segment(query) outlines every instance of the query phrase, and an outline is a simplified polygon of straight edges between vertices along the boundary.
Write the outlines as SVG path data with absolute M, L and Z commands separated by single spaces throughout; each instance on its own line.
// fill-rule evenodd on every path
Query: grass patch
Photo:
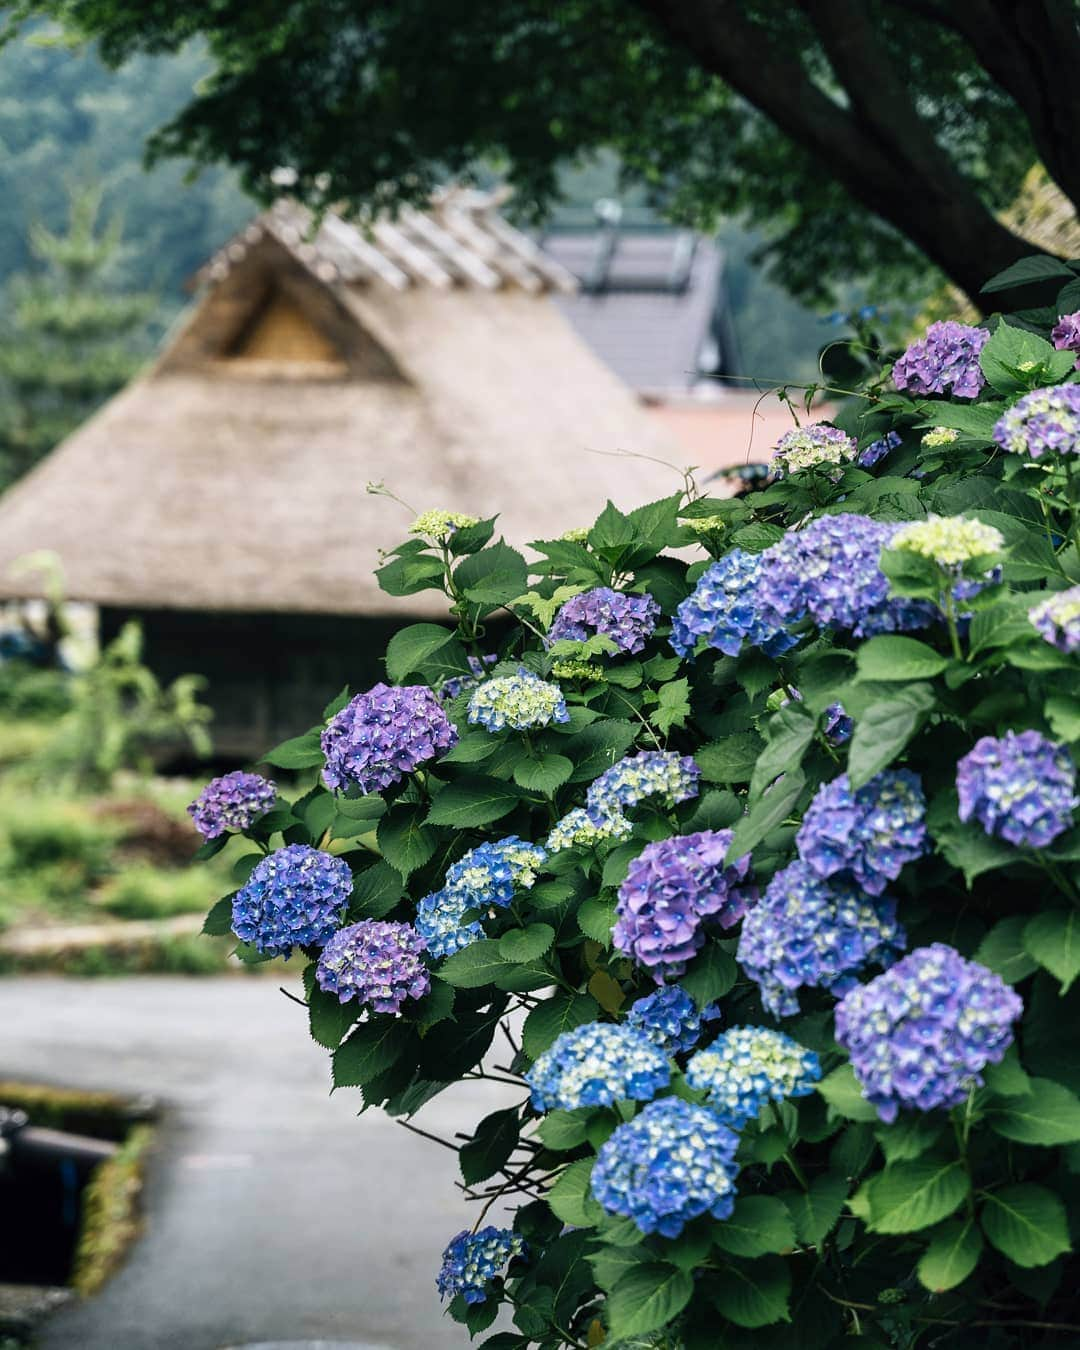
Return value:
M 166 870 L 143 864 L 127 868 L 105 884 L 99 894 L 99 905 L 110 914 L 120 918 L 133 919 L 155 919 L 205 911 L 221 893 L 215 879 L 198 870 Z
M 129 1248 L 141 1230 L 141 1213 L 139 1200 L 143 1185 L 145 1160 L 153 1137 L 152 1127 L 142 1124 L 132 1129 L 115 1155 L 98 1166 L 83 1193 L 82 1223 L 70 1281 L 71 1286 L 84 1296 L 97 1293 L 121 1264 Z

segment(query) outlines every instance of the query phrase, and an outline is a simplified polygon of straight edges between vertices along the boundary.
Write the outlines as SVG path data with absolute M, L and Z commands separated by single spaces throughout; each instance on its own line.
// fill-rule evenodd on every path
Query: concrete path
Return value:
M 146 1230 L 122 1270 L 96 1298 L 64 1307 L 45 1327 L 40 1350 L 213 1350 L 257 1342 L 320 1341 L 340 1350 L 347 1344 L 370 1343 L 370 1350 L 456 1350 L 469 1344 L 464 1330 L 442 1315 L 433 1283 L 443 1245 L 474 1217 L 454 1187 L 457 1158 L 373 1111 L 358 1119 L 359 1093 L 350 1089 L 328 1096 L 328 1056 L 307 1037 L 304 1011 L 282 995 L 273 979 L 153 977 L 114 980 L 71 980 L 43 976 L 0 980 L 0 1075 L 81 1087 L 153 1093 L 169 1108 L 157 1137 L 145 1195 Z M 471 1124 L 514 1098 L 495 1084 L 468 1084 L 451 1090 L 425 1107 L 420 1123 L 444 1137 Z

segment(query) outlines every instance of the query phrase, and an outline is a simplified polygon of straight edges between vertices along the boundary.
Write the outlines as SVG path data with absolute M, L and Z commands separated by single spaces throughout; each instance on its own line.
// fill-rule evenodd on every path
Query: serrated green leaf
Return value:
M 1080 973 L 1080 915 L 1074 910 L 1049 910 L 1037 915 L 1028 921 L 1023 931 L 1023 946 L 1028 955 L 1049 971 L 1061 983 L 1063 995 Z
M 931 1293 L 942 1293 L 962 1283 L 976 1267 L 983 1245 L 982 1236 L 973 1218 L 967 1216 L 948 1221 L 935 1231 L 930 1244 L 918 1262 L 917 1273 L 920 1281 Z
M 437 970 L 438 977 L 447 983 L 459 988 L 479 988 L 494 981 L 495 976 L 505 971 L 511 964 L 500 953 L 498 940 L 480 939 L 448 957 Z
M 648 720 L 664 735 L 675 729 L 684 727 L 691 713 L 689 698 L 689 679 L 683 678 L 667 682 L 659 688 L 657 706 L 649 713 Z
M 732 1262 L 724 1266 L 719 1279 L 711 1288 L 711 1298 L 722 1315 L 739 1327 L 751 1329 L 790 1320 L 788 1308 L 791 1286 L 791 1277 L 787 1263 L 779 1257 L 771 1256 L 745 1263 Z
M 827 1173 L 812 1180 L 807 1192 L 788 1192 L 784 1198 L 791 1214 L 798 1240 L 810 1246 L 818 1246 L 832 1230 L 838 1221 L 848 1196 L 849 1184 L 845 1177 L 832 1173 Z
M 206 916 L 201 931 L 205 936 L 226 936 L 232 932 L 232 894 L 219 900 L 212 906 Z
M 1005 1097 L 1026 1096 L 1032 1092 L 1032 1079 L 1021 1066 L 1017 1049 L 1015 1043 L 1008 1048 L 1000 1063 L 988 1064 L 983 1071 L 983 1077 L 987 1088 L 994 1094 Z
M 550 949 L 555 937 L 555 931 L 550 925 L 543 923 L 534 923 L 525 928 L 510 929 L 499 938 L 499 953 L 508 960 L 516 964 L 522 964 L 537 959 Z
M 902 1113 L 892 1125 L 880 1124 L 876 1127 L 874 1133 L 888 1164 L 911 1160 L 920 1157 L 936 1143 L 943 1131 L 944 1123 L 938 1116 L 932 1114 Z
M 490 1177 L 504 1167 L 511 1155 L 518 1140 L 520 1125 L 517 1108 L 507 1108 L 493 1113 L 484 1118 L 477 1127 L 472 1139 L 459 1149 L 459 1165 L 462 1177 L 467 1185 L 473 1185 Z
M 561 991 L 531 1010 L 522 1028 L 522 1045 L 526 1054 L 534 1060 L 554 1043 L 558 1036 L 576 1027 L 595 1021 L 600 1013 L 599 1005 L 590 995 Z
M 790 1251 L 796 1244 L 795 1228 L 789 1211 L 779 1198 L 772 1196 L 747 1196 L 737 1199 L 734 1210 L 730 1217 L 712 1228 L 712 1237 L 716 1246 L 731 1256 L 753 1257 Z
M 379 848 L 385 860 L 406 879 L 433 856 L 439 840 L 436 832 L 425 825 L 424 818 L 424 807 L 410 804 L 392 808 L 379 822 L 376 835 Z
M 846 1119 L 865 1122 L 877 1122 L 879 1118 L 876 1109 L 863 1095 L 850 1063 L 845 1063 L 832 1070 L 817 1086 L 817 1090 L 835 1112 Z
M 577 1228 L 593 1227 L 603 1212 L 601 1207 L 591 1194 L 590 1181 L 595 1158 L 587 1158 L 571 1163 L 560 1175 L 547 1193 L 545 1198 L 553 1213 L 565 1223 Z
M 1018 261 L 992 277 L 980 290 L 984 294 L 1015 288 L 1023 285 L 1058 279 L 1066 280 L 1075 279 L 1075 273 L 1059 259 L 1045 254 L 1034 254 Z
M 1029 1090 L 1026 1094 L 996 1099 L 987 1110 L 987 1121 L 997 1133 L 1021 1143 L 1048 1146 L 1080 1142 L 1080 1099 L 1065 1086 L 1046 1078 L 1029 1078 Z
M 520 789 L 498 779 L 478 777 L 459 781 L 443 788 L 433 800 L 427 819 L 428 824 L 449 826 L 459 829 L 483 826 L 502 818 L 521 803 Z
M 1029 975 L 1037 968 L 1038 963 L 1028 955 L 1023 946 L 1023 933 L 1028 919 L 1023 916 L 1012 916 L 1001 920 L 986 934 L 975 954 L 975 960 L 991 969 L 1010 984 L 1016 984 Z
M 730 864 L 751 852 L 762 839 L 785 820 L 793 811 L 806 783 L 805 776 L 800 769 L 785 774 L 754 804 L 749 813 L 740 820 L 735 827 L 725 861 Z
M 949 665 L 949 659 L 922 641 L 901 635 L 888 634 L 873 637 L 862 644 L 856 655 L 858 675 L 863 679 L 886 681 L 902 681 L 928 679 L 940 673 Z
M 870 1217 L 868 1226 L 872 1231 L 889 1234 L 913 1232 L 932 1226 L 951 1215 L 970 1191 L 970 1178 L 962 1163 L 954 1159 L 930 1159 L 899 1163 L 878 1174 L 869 1184 Z
M 597 1284 L 604 1291 L 610 1293 L 618 1282 L 632 1270 L 650 1261 L 653 1255 L 648 1249 L 640 1245 L 618 1247 L 604 1246 L 587 1257 Z
M 554 1110 L 545 1114 L 538 1124 L 536 1133 L 546 1147 L 557 1151 L 573 1149 L 585 1142 L 587 1135 L 588 1109 L 577 1111 Z
M 611 1340 L 615 1341 L 648 1333 L 665 1326 L 680 1313 L 690 1300 L 694 1290 L 694 1279 L 690 1273 L 667 1264 L 652 1262 L 634 1267 L 613 1288 L 606 1305 Z
M 455 637 L 453 630 L 433 623 L 421 623 L 412 625 L 400 630 L 391 637 L 386 650 L 385 661 L 388 679 L 394 684 L 403 682 L 409 674 L 419 670 L 427 659 L 438 651 Z
M 852 790 L 862 787 L 879 772 L 890 765 L 921 728 L 936 701 L 932 687 L 926 684 L 914 684 L 897 690 L 889 699 L 871 704 L 858 719 L 849 749 L 848 774 Z
M 304 972 L 304 981 L 308 1004 L 310 1034 L 316 1043 L 330 1050 L 336 1050 L 351 1027 L 359 1018 L 360 1010 L 354 1002 L 341 1003 L 336 996 L 321 989 L 315 981 L 315 963 L 311 963 Z
M 693 998 L 699 1009 L 724 996 L 734 986 L 738 973 L 735 960 L 714 941 L 706 944 L 691 963 L 686 973 L 680 980 L 681 987 Z
M 320 738 L 320 730 L 316 728 L 309 731 L 300 736 L 291 738 L 281 743 L 262 756 L 261 762 L 272 766 L 289 769 L 301 769 L 323 764 L 324 758 Z
M 363 1086 L 394 1065 L 402 1054 L 409 1038 L 409 1032 L 402 1023 L 390 1018 L 376 1018 L 358 1026 L 333 1054 L 333 1082 L 335 1087 Z
M 614 900 L 607 900 L 595 895 L 585 900 L 578 909 L 576 917 L 577 923 L 583 934 L 607 948 L 611 946 L 612 932 L 616 917 L 616 905 Z
M 526 758 L 516 765 L 513 772 L 514 781 L 522 788 L 550 795 L 559 787 L 568 780 L 574 768 L 573 762 L 567 757 L 557 754 L 546 752 L 536 758 Z
M 418 593 L 427 589 L 441 589 L 444 575 L 443 565 L 440 559 L 427 554 L 400 555 L 374 572 L 381 590 L 393 597 L 402 597 Z
M 567 748 L 575 763 L 570 782 L 587 782 L 597 777 L 624 755 L 633 743 L 636 735 L 636 728 L 628 722 L 616 719 L 597 720 L 585 727 L 568 742 Z
M 1070 1249 L 1065 1209 L 1058 1197 L 1039 1185 L 1024 1183 L 1005 1187 L 988 1195 L 979 1215 L 982 1227 L 990 1243 L 1017 1265 L 1026 1268 L 1044 1266 Z
M 815 721 L 808 711 L 797 704 L 789 704 L 773 715 L 765 725 L 767 742 L 757 760 L 751 779 L 750 798 L 757 798 L 781 773 L 788 772 L 799 766 L 807 749 L 813 740 L 815 732 Z

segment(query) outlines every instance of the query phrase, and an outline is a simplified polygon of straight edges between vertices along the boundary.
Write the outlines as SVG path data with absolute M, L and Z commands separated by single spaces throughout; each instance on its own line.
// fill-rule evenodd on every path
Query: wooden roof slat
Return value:
M 576 277 L 551 259 L 528 237 L 510 225 L 492 210 L 483 209 L 476 212 L 474 220 L 508 249 L 529 263 L 559 290 L 572 294 L 579 290 L 579 283 Z
M 442 222 L 446 229 L 483 257 L 490 266 L 529 292 L 536 293 L 545 290 L 545 281 L 519 257 L 501 248 L 495 240 L 478 228 L 465 210 L 452 205 L 446 205 L 441 212 Z
M 502 284 L 502 277 L 480 257 L 462 246 L 458 240 L 430 217 L 409 206 L 402 210 L 401 218 L 411 229 L 444 254 L 451 263 L 485 289 L 498 289 Z
M 372 235 L 384 248 L 395 254 L 400 262 L 439 289 L 450 289 L 455 283 L 455 277 L 422 249 L 411 241 L 400 229 L 386 221 L 376 221 L 372 227 Z
M 359 230 L 347 224 L 335 216 L 329 215 L 323 221 L 321 229 L 355 255 L 358 260 L 380 278 L 399 291 L 407 290 L 411 284 L 410 276 L 365 239 Z

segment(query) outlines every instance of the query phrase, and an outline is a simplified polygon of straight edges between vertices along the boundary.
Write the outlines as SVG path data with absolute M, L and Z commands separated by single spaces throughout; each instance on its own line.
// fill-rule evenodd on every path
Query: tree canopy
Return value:
M 816 302 L 831 299 L 838 281 L 861 273 L 887 284 L 937 268 L 973 296 L 984 279 L 1032 250 L 996 217 L 1039 158 L 1069 197 L 1080 200 L 1080 107 L 1071 90 L 1080 59 L 1079 0 L 798 0 L 266 0 L 257 6 L 219 0 L 24 0 L 9 9 L 9 26 L 45 13 L 77 36 L 99 39 L 105 60 L 118 64 L 141 52 L 176 51 L 196 35 L 205 38 L 215 71 L 152 140 L 151 153 L 234 163 L 253 192 L 271 196 L 277 170 L 290 168 L 305 199 L 377 207 L 422 197 L 438 182 L 494 161 L 517 187 L 522 204 L 540 210 L 556 192 L 557 165 L 603 146 L 617 151 L 629 177 L 645 182 L 671 215 L 702 225 L 735 213 L 770 229 L 769 250 L 790 289 Z

